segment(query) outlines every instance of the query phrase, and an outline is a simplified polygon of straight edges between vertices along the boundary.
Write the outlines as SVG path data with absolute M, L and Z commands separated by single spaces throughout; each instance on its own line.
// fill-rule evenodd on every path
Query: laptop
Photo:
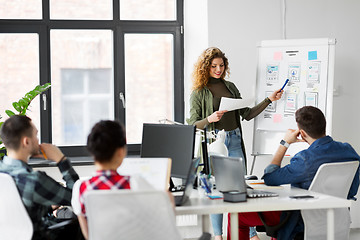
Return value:
M 197 169 L 199 164 L 200 158 L 201 157 L 194 159 L 193 159 L 190 166 L 186 180 L 185 188 L 182 195 L 180 195 L 174 196 L 176 206 L 180 206 L 182 205 L 188 200 L 193 188 L 193 186 L 197 173 Z
M 242 158 L 229 157 L 217 156 L 212 156 L 211 158 L 214 169 L 214 173 L 216 184 L 216 188 L 221 192 L 231 192 L 229 191 L 245 192 L 247 193 L 247 197 L 251 198 L 262 197 L 271 197 L 278 196 L 278 194 L 270 191 L 265 191 L 256 189 L 252 189 L 251 187 L 246 184 L 245 179 L 244 163 Z

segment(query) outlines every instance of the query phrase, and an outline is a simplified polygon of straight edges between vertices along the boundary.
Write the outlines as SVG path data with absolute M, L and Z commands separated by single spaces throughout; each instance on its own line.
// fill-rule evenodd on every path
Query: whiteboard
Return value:
M 288 78 L 289 82 L 284 89 L 284 93 L 281 99 L 272 103 L 260 114 L 254 120 L 253 155 L 271 154 L 275 153 L 287 129 L 297 129 L 295 118 L 295 111 L 300 108 L 307 105 L 315 106 L 322 110 L 325 115 L 327 122 L 327 134 L 331 135 L 334 71 L 335 39 L 321 38 L 323 39 L 304 39 L 276 40 L 262 41 L 258 46 L 258 57 L 256 91 L 256 104 L 259 103 L 273 91 L 282 87 Z M 292 156 L 298 152 L 308 147 L 307 143 L 296 143 L 290 145 L 287 154 Z

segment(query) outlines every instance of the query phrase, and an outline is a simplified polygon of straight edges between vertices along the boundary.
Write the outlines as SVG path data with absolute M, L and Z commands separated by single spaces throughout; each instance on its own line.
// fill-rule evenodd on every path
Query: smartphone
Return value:
M 291 198 L 296 199 L 305 199 L 314 198 L 314 196 L 310 195 L 296 195 L 292 196 L 288 196 Z

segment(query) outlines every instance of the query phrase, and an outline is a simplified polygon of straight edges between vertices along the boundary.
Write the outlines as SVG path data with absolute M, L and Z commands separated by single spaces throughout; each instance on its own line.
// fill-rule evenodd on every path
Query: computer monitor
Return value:
M 195 134 L 196 128 L 192 125 L 156 124 L 143 123 L 143 130 L 141 150 L 141 157 L 167 157 L 172 159 L 171 176 L 179 178 L 186 179 L 191 162 L 194 156 Z

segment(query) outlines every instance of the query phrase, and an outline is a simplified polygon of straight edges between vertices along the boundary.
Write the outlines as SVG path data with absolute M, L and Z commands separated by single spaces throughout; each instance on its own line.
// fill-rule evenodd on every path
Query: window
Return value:
M 57 145 L 67 146 L 78 145 L 85 145 L 87 136 L 94 124 L 100 120 L 107 119 L 114 119 L 113 106 L 113 87 L 111 75 L 113 69 L 61 69 L 61 94 L 56 94 L 60 98 L 52 103 L 61 105 L 58 107 L 53 107 L 53 143 Z M 54 118 L 55 115 L 60 115 L 59 119 Z
M 117 119 L 125 125 L 127 132 L 129 154 L 139 154 L 142 131 L 142 124 L 146 122 L 157 122 L 164 118 L 180 122 L 184 122 L 183 57 L 183 0 L 95 0 L 90 2 L 73 0 L 19 0 L 15 1 L 3 0 L 0 4 L 0 84 L 4 90 L 1 96 L 0 115 L 4 117 L 4 110 L 10 108 L 11 102 L 16 100 L 39 84 L 51 82 L 52 86 L 43 96 L 37 97 L 31 105 L 31 117 L 36 120 L 36 124 L 41 132 L 41 141 L 51 142 L 61 147 L 65 154 L 72 156 L 82 156 L 87 154 L 85 148 L 86 138 L 93 124 L 102 119 Z
M 50 19 L 65 19 L 92 20 L 97 19 L 108 20 L 112 19 L 112 0 L 93 0 L 89 1 L 63 0 L 50 0 Z
M 50 35 L 51 56 L 52 102 L 52 142 L 57 145 L 66 146 L 81 145 L 85 145 L 87 136 L 92 126 L 101 119 L 114 119 L 114 106 L 113 101 L 114 97 L 113 64 L 113 35 L 111 30 L 51 30 Z
M 125 81 L 126 103 L 126 132 L 128 143 L 141 143 L 142 127 L 144 122 L 156 122 L 162 119 L 170 118 L 173 121 L 173 101 L 174 97 L 173 84 L 174 80 L 173 65 L 173 56 L 172 52 L 173 46 L 173 36 L 170 34 L 125 34 Z
M 120 0 L 120 18 L 123 20 L 176 20 L 176 0 L 135 0 L 137 1 L 131 0 Z
M 42 15 L 42 0 L 0 0 L 0 19 L 41 19 Z
M 38 34 L 0 34 L 0 84 L 1 88 L 0 99 L 0 115 L 3 117 L 0 121 L 4 121 L 8 118 L 4 110 L 10 110 L 16 113 L 11 103 L 17 101 L 21 98 L 28 92 L 34 88 L 39 82 L 39 41 Z M 38 126 L 40 125 L 40 106 L 39 102 L 40 96 L 34 99 L 27 112 L 28 116 L 32 119 L 34 123 Z

